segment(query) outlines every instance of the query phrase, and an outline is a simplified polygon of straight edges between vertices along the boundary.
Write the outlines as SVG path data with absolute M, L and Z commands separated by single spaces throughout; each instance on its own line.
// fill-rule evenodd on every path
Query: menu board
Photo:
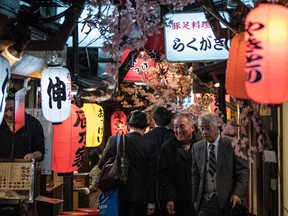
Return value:
M 16 162 L 12 161 L 14 162 L 0 162 L 0 198 L 14 198 L 29 199 L 33 196 L 34 184 L 34 163 L 22 161 Z

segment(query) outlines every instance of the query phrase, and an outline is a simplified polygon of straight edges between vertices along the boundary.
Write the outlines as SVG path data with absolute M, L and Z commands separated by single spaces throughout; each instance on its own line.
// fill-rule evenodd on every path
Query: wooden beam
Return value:
M 41 51 L 46 50 L 63 50 L 68 38 L 72 33 L 75 27 L 78 23 L 78 19 L 80 16 L 85 6 L 85 4 L 86 0 L 76 0 L 78 1 L 73 1 L 73 3 L 68 10 L 66 15 L 65 16 L 65 20 L 61 26 L 60 27 L 56 34 L 53 35 L 50 39 L 46 40 L 34 40 L 28 41 L 27 45 L 25 46 L 24 50 L 34 51 L 41 50 Z

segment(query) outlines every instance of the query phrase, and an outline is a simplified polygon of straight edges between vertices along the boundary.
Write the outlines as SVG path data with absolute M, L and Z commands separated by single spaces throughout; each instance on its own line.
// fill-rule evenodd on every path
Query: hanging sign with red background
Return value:
M 155 63 L 154 59 L 150 58 L 144 58 L 140 57 L 143 56 L 141 52 L 140 52 L 136 58 L 134 62 L 134 66 L 129 69 L 125 77 L 124 76 L 124 81 L 133 82 L 142 82 L 143 80 L 143 78 L 140 74 L 139 76 L 139 71 L 143 71 L 144 72 L 148 70 L 149 68 L 154 66 L 155 64 Z M 129 50 L 125 50 L 123 57 L 121 61 L 123 62 L 128 55 L 130 51 Z

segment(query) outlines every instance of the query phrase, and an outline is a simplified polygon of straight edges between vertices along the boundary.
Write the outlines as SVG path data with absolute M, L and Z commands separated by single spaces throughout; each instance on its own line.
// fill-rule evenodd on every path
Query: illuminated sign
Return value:
M 197 13 L 181 13 L 175 14 L 169 13 L 165 15 L 168 24 L 164 27 L 165 39 L 165 53 L 167 61 L 175 62 L 179 61 L 184 62 L 203 61 L 212 60 L 224 60 L 228 58 L 229 51 L 228 49 L 230 42 L 226 38 L 216 39 L 210 25 L 202 11 Z M 219 14 L 225 18 L 229 18 L 229 14 L 226 12 L 220 12 Z

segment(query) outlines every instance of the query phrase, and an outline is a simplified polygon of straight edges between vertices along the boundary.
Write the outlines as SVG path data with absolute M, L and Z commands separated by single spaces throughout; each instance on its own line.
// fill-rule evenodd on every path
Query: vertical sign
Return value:
M 26 92 L 25 88 L 23 88 L 21 89 L 15 93 L 15 106 L 14 120 L 15 122 L 14 129 L 15 133 L 17 131 L 25 125 L 25 90 Z
M 26 113 L 27 113 L 39 120 L 43 128 L 44 133 L 45 145 L 45 153 L 43 161 L 37 163 L 40 168 L 41 168 L 41 174 L 46 175 L 51 175 L 52 171 L 51 169 L 52 147 L 52 142 L 53 128 L 52 123 L 47 120 L 44 118 L 42 110 L 39 108 L 40 109 L 32 108 L 27 108 L 25 109 Z

